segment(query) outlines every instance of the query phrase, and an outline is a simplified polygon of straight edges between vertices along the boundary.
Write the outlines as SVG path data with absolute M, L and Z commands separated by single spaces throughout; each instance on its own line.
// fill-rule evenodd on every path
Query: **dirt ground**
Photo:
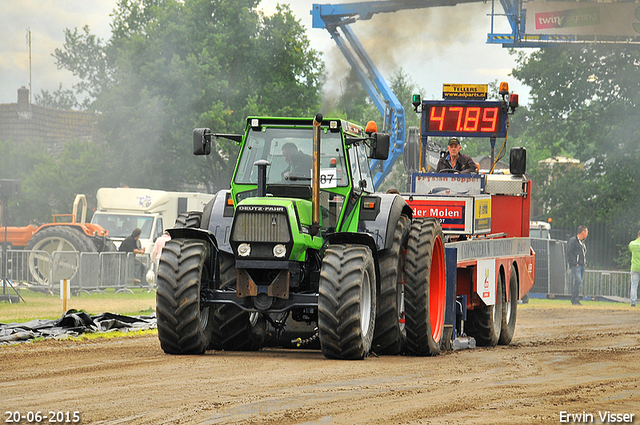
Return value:
M 573 307 L 567 302 L 557 302 L 553 305 L 520 305 L 516 333 L 511 346 L 457 351 L 430 358 L 394 356 L 369 357 L 363 361 L 337 361 L 324 359 L 320 351 L 268 349 L 255 353 L 209 351 L 203 356 L 172 356 L 163 354 L 156 335 L 85 341 L 47 341 L 0 348 L 0 400 L 5 424 L 15 417 L 7 412 L 41 412 L 46 416 L 42 423 L 52 423 L 50 412 L 77 412 L 83 424 L 491 424 L 614 423 L 600 418 L 607 411 L 618 424 L 626 418 L 640 424 L 640 308 L 618 305 Z M 585 415 L 579 420 L 571 415 Z

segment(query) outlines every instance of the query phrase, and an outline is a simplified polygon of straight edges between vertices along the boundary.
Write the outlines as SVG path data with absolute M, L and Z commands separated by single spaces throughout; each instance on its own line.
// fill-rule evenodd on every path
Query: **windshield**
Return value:
M 352 167 L 353 175 L 358 176 L 357 179 L 354 177 L 354 186 L 356 186 L 356 181 L 359 188 L 367 192 L 372 193 L 374 190 L 369 164 L 369 160 L 367 156 L 367 147 L 364 145 L 356 145 L 354 149 L 357 156 L 357 161 L 352 160 Z
M 313 149 L 313 137 L 312 128 L 264 128 L 258 131 L 251 129 L 247 137 L 242 151 L 234 182 L 241 184 L 257 184 L 257 167 L 253 165 L 257 160 L 267 160 L 271 164 L 267 169 L 267 184 L 309 185 L 311 181 L 311 173 Z M 341 133 L 333 132 L 323 129 L 321 136 L 321 146 L 320 161 L 321 175 L 330 184 L 323 187 L 347 186 L 345 163 L 342 145 Z
M 116 238 L 120 237 L 125 238 L 131 235 L 132 231 L 136 228 L 140 228 L 142 232 L 140 236 L 141 239 L 151 239 L 153 220 L 153 216 L 123 215 L 95 213 L 92 220 L 92 224 L 97 224 L 101 226 L 109 232 L 109 237 Z

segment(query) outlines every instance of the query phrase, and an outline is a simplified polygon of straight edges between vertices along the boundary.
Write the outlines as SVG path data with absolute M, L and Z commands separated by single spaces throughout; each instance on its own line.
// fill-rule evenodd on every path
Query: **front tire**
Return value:
M 167 241 L 163 249 L 158 268 L 158 283 L 156 299 L 156 303 L 158 334 L 163 351 L 168 354 L 200 354 L 205 352 L 210 342 L 213 323 L 212 308 L 201 305 L 201 293 L 209 280 L 209 272 L 205 266 L 210 254 L 208 246 L 199 240 L 177 239 Z
M 218 304 L 213 309 L 213 322 L 210 349 L 233 351 L 258 351 L 264 343 L 266 332 L 266 323 L 262 314 L 247 312 L 232 304 Z M 218 289 L 236 289 L 237 271 L 235 267 L 235 260 L 233 256 L 223 252 L 219 252 L 220 276 L 220 284 Z
M 318 324 L 321 349 L 325 357 L 329 358 L 350 360 L 363 359 L 371 349 L 375 325 L 376 303 L 376 278 L 372 252 L 369 247 L 363 246 L 337 244 L 328 246 L 323 260 L 320 274 L 318 310 Z
M 406 266 L 405 291 L 407 350 L 409 354 L 420 356 L 431 355 L 438 355 L 441 350 L 441 343 L 444 332 L 444 322 L 446 302 L 446 282 L 445 259 L 442 227 L 437 219 L 418 219 L 413 222 L 409 236 L 407 251 Z

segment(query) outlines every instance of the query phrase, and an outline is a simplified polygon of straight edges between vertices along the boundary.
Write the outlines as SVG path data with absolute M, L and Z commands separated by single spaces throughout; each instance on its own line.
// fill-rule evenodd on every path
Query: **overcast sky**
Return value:
M 387 80 L 395 69 L 402 67 L 423 90 L 423 99 L 441 99 L 442 83 L 488 83 L 496 80 L 509 82 L 511 90 L 520 94 L 521 103 L 526 102 L 528 90 L 509 76 L 516 58 L 499 45 L 488 45 L 485 41 L 491 26 L 490 13 L 491 4 L 475 3 L 451 7 L 433 8 L 377 15 L 371 20 L 358 22 L 352 25 L 353 30 Z M 29 53 L 26 36 L 28 27 L 31 32 L 31 81 L 33 93 L 38 94 L 43 90 L 56 91 L 62 82 L 63 89 L 70 89 L 75 80 L 69 71 L 57 69 L 52 54 L 55 49 L 63 46 L 65 28 L 79 28 L 89 24 L 92 33 L 103 39 L 110 39 L 111 14 L 116 5 L 116 0 L 0 0 L 0 103 L 17 103 L 17 89 L 22 86 L 29 87 Z M 347 64 L 327 31 L 311 28 L 311 15 L 312 1 L 302 0 L 280 1 L 288 4 L 306 29 L 312 47 L 321 52 L 327 65 L 329 79 L 327 90 L 334 93 L 340 90 L 340 78 L 347 68 Z M 267 15 L 274 13 L 277 0 L 262 0 L 261 7 Z M 496 32 L 509 32 L 505 17 L 496 17 Z

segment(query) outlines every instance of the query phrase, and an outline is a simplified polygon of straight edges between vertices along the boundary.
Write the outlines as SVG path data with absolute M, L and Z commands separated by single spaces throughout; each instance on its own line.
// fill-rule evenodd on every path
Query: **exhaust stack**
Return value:
M 320 155 L 321 129 L 321 125 L 323 117 L 321 113 L 319 113 L 314 117 L 313 126 L 313 154 L 312 177 L 312 223 L 310 231 L 311 236 L 315 236 L 318 232 L 320 227 Z

